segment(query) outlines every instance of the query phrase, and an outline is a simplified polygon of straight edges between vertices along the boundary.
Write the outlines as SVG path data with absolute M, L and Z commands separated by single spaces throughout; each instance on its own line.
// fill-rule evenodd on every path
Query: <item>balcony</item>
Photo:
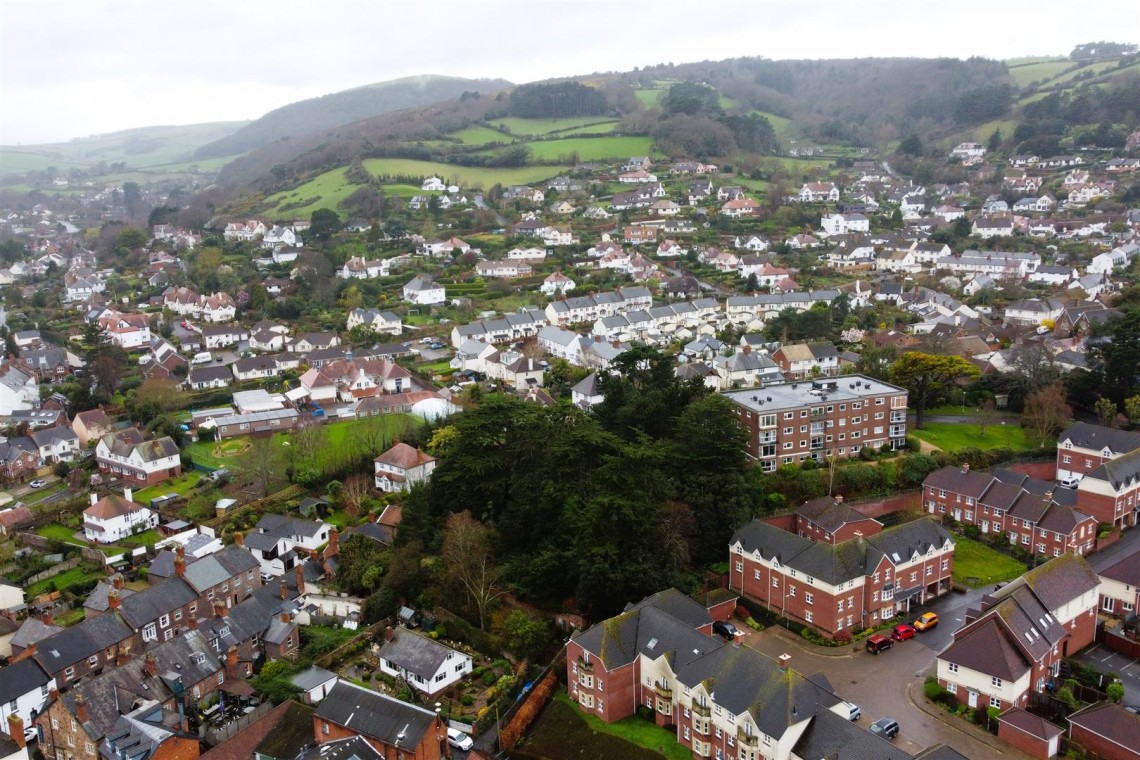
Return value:
M 668 700 L 672 699 L 673 690 L 666 685 L 659 683 L 655 683 L 653 687 L 654 693 L 661 699 Z
M 711 717 L 711 705 L 701 705 L 697 703 L 692 703 L 692 709 L 694 716 L 699 716 L 707 719 L 707 718 Z
M 905 423 L 906 419 L 906 412 L 892 411 L 890 421 L 893 423 Z
M 579 658 L 576 663 L 578 671 L 588 673 L 592 673 L 593 668 L 592 663 L 587 661 L 582 658 Z
M 737 735 L 737 743 L 743 747 L 757 747 L 759 743 L 759 735 L 746 733 L 742 728 L 738 728 Z

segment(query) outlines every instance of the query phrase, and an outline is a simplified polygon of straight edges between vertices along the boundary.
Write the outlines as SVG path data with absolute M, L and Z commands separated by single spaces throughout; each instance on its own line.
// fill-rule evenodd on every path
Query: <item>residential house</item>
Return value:
M 78 435 L 70 427 L 60 426 L 45 429 L 31 431 L 30 436 L 38 448 L 41 461 L 47 463 L 70 462 L 79 454 L 80 446 Z
M 55 679 L 44 671 L 34 659 L 22 659 L 0 669 L 0 726 L 7 728 L 13 716 L 19 719 L 27 733 L 22 738 L 30 739 L 35 736 L 35 719 L 48 706 L 50 692 L 58 688 Z
M 1140 553 L 1133 552 L 1119 561 L 1099 571 L 1100 586 L 1099 591 L 1100 597 L 1099 608 L 1101 612 L 1121 618 L 1127 618 L 1140 609 Z
M 274 433 L 291 431 L 297 427 L 300 415 L 295 408 L 281 408 L 270 410 L 217 416 L 208 421 L 216 428 L 219 439 L 261 433 Z M 199 427 L 207 424 L 202 422 Z
M 971 707 L 1027 707 L 1031 691 L 1043 694 L 1055 687 L 1062 660 L 1091 643 L 1095 634 L 1099 579 L 1081 556 L 1065 554 L 1031 570 L 981 599 L 980 609 L 967 609 L 964 626 L 954 633 L 954 640 L 937 656 L 938 683 Z
M 317 708 L 313 717 L 313 730 L 318 744 L 325 745 L 354 737 L 361 737 L 385 758 L 400 756 L 417 760 L 439 760 L 445 756 L 447 724 L 435 712 L 342 680 L 337 682 Z
M 25 436 L 11 439 L 0 443 L 0 477 L 7 483 L 21 482 L 27 478 L 36 474 L 40 465 L 40 458 L 39 449 L 31 438 Z
M 470 674 L 472 670 L 472 659 L 470 655 L 447 646 L 429 637 L 405 628 L 385 632 L 385 640 L 378 653 L 381 672 L 406 683 L 429 696 L 434 696 Z
M 347 260 L 342 268 L 337 271 L 337 276 L 346 279 L 371 279 L 389 276 L 389 260 L 367 260 L 363 257 L 353 256 Z
M 1056 477 L 1058 481 L 1078 480 L 1111 460 L 1140 448 L 1140 433 L 1081 422 L 1077 422 L 1070 426 L 1057 437 Z
M 396 492 L 406 490 L 416 484 L 426 482 L 430 477 L 436 462 L 435 458 L 405 443 L 398 442 L 374 460 L 374 474 L 376 488 L 386 492 Z
M 838 352 L 834 345 L 826 343 L 798 344 L 781 346 L 772 356 L 773 361 L 779 366 L 787 380 L 799 380 L 823 376 L 834 376 L 839 373 Z
M 182 469 L 179 448 L 168 435 L 147 441 L 136 427 L 121 431 L 105 434 L 96 446 L 96 461 L 100 471 L 141 485 L 154 485 L 182 474 Z
M 778 365 L 765 353 L 752 351 L 750 346 L 744 346 L 741 350 L 729 356 L 720 355 L 713 357 L 713 368 L 718 378 L 717 387 L 722 390 L 745 387 L 757 387 L 776 382 L 781 379 Z
M 266 231 L 263 236 L 262 240 L 261 247 L 265 249 L 273 249 L 279 247 L 288 247 L 293 248 L 302 246 L 303 242 L 292 227 L 276 225 L 271 229 Z
M 231 347 L 251 338 L 248 329 L 235 326 L 216 326 L 212 325 L 203 327 L 201 331 L 204 348 L 208 350 Z
M 0 369 L 0 417 L 9 416 L 16 410 L 25 410 L 38 409 L 40 405 L 39 389 L 34 374 L 9 364 Z
M 821 226 L 826 236 L 832 236 L 863 232 L 869 232 L 869 220 L 865 215 L 857 213 L 849 213 L 847 214 L 831 214 L 821 218 Z
M 192 390 L 199 390 L 223 388 L 229 386 L 235 380 L 230 367 L 215 365 L 211 366 L 197 367 L 191 369 L 185 381 L 185 386 Z
M 1005 308 L 1005 323 L 1033 327 L 1041 325 L 1047 321 L 1053 321 L 1062 314 L 1065 305 L 1058 299 L 1052 298 L 1044 299 L 1029 299 L 1012 302 Z
M 828 636 L 878 625 L 950 591 L 954 546 L 949 532 L 930 519 L 921 519 L 865 536 L 855 530 L 851 539 L 834 543 L 811 540 L 757 519 L 736 531 L 730 543 L 730 568 L 729 587 L 780 615 L 809 626 Z
M 796 535 L 816 541 L 832 544 L 839 544 L 852 539 L 874 535 L 882 531 L 884 526 L 878 521 L 845 504 L 842 495 L 821 497 L 807 502 L 795 510 L 792 530 Z
M 559 272 L 555 272 L 545 278 L 539 290 L 550 299 L 559 294 L 564 294 L 569 292 L 576 287 L 576 283 L 570 278 Z
M 277 376 L 282 370 L 273 356 L 252 356 L 239 359 L 230 365 L 234 377 L 239 381 L 268 378 Z
M 53 383 L 60 382 L 70 375 L 74 369 L 83 365 L 82 360 L 64 349 L 50 346 L 24 349 L 14 360 L 13 364 L 34 377 L 37 383 Z
M 1137 525 L 1137 515 L 1140 510 L 1140 450 L 1136 450 L 1105 461 L 1099 467 L 1085 474 L 1077 486 L 1077 501 L 1080 509 L 1100 523 L 1106 523 L 1122 529 Z
M 435 283 L 429 278 L 422 276 L 417 276 L 403 286 L 403 299 L 417 305 L 432 305 L 442 303 L 446 300 L 445 288 Z
M 840 193 L 838 187 L 833 183 L 805 183 L 802 187 L 797 196 L 801 202 L 838 202 L 840 198 Z
M 984 217 L 978 217 L 973 222 L 971 228 L 971 234 L 987 239 L 992 237 L 1013 235 L 1014 230 L 1012 220 L 1008 218 Z
M 125 350 L 140 348 L 150 344 L 151 336 L 148 319 L 144 314 L 132 313 L 128 314 L 115 311 L 111 311 L 98 318 L 98 324 L 108 339 L 116 345 Z
M 233 298 L 227 293 L 217 292 L 210 296 L 202 296 L 199 305 L 199 312 L 201 319 L 209 322 L 216 323 L 232 321 L 236 315 L 236 304 Z
M 856 456 L 863 447 L 899 449 L 905 445 L 907 392 L 902 388 L 859 375 L 847 375 L 837 378 L 767 385 L 763 389 L 731 391 L 724 394 L 737 405 L 738 418 L 748 433 L 748 456 L 759 461 L 764 471 L 773 471 L 780 465 L 801 462 L 810 457 L 822 463 L 826 457 L 848 458 Z
M 387 334 L 398 336 L 402 334 L 403 330 L 402 319 L 391 311 L 379 311 L 371 309 L 354 308 L 349 313 L 346 324 L 346 329 L 350 330 L 361 325 L 366 325 L 372 328 L 377 334 Z
M 132 535 L 157 527 L 159 520 L 158 515 L 146 507 L 131 500 L 132 490 L 127 488 L 122 496 L 112 493 L 100 498 L 94 493 L 90 494 L 91 504 L 83 513 L 84 517 L 83 527 L 86 539 L 90 542 L 100 544 L 114 543 Z
M 274 576 L 280 576 L 298 566 L 298 549 L 304 550 L 306 554 L 314 552 L 326 543 L 331 541 L 330 535 L 335 532 L 335 528 L 327 523 L 306 520 L 284 515 L 267 514 L 260 519 L 254 531 L 244 535 L 244 545 L 261 564 L 261 572 Z
M 267 230 L 266 226 L 263 222 L 256 220 L 250 220 L 246 222 L 234 222 L 228 223 L 223 232 L 223 238 L 228 241 L 251 241 L 260 236 L 264 236 Z

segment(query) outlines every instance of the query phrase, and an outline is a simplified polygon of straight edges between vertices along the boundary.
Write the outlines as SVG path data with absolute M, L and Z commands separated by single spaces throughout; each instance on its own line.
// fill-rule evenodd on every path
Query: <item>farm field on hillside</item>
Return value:
M 498 142 L 507 143 L 515 141 L 513 137 L 488 127 L 475 125 L 450 134 L 449 136 L 455 138 L 468 145 L 477 145 Z
M 761 116 L 767 119 L 772 126 L 776 136 L 777 140 L 784 144 L 794 137 L 796 133 L 794 121 L 771 113 L 754 110 L 751 113 Z
M 1025 87 L 1033 82 L 1051 79 L 1073 65 L 1073 62 L 1067 59 L 1053 59 L 1034 62 L 1026 65 L 1012 65 L 1009 69 L 1010 76 L 1018 87 Z
M 504 117 L 493 121 L 494 125 L 507 127 L 513 135 L 543 135 L 568 130 L 612 120 L 604 116 L 582 116 L 578 117 L 539 119 L 527 119 L 515 117 Z
M 467 188 L 488 189 L 499 183 L 505 186 L 532 183 L 553 177 L 565 170 L 565 167 L 551 166 L 495 168 L 469 167 L 408 159 L 388 158 L 367 159 L 363 162 L 366 169 L 375 176 L 389 175 L 438 176 L 448 182 L 457 184 Z
M 359 186 L 347 182 L 344 167 L 328 171 L 297 187 L 268 197 L 266 201 L 266 207 L 271 209 L 270 214 L 275 212 L 289 215 L 295 218 L 308 218 L 312 211 L 320 208 L 337 209 L 337 204 L 353 192 Z M 301 202 L 303 205 L 287 208 L 282 207 Z
M 1014 119 L 1001 119 L 991 121 L 980 125 L 974 130 L 973 135 L 974 141 L 985 144 L 996 128 L 1000 130 L 1003 138 L 1008 138 L 1012 136 L 1017 127 L 1018 120 Z M 1040 97 L 1044 97 L 1043 93 Z
M 631 156 L 646 155 L 651 151 L 653 144 L 652 138 L 645 136 L 628 137 L 570 138 L 571 139 L 532 142 L 528 144 L 533 158 L 542 161 L 566 159 L 572 154 L 576 154 L 578 161 L 590 161 L 611 158 L 627 158 Z

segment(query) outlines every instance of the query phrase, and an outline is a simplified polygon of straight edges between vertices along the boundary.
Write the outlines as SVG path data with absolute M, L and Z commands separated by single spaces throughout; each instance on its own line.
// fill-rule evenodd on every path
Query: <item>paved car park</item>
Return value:
M 1129 705 L 1140 705 L 1140 661 L 1109 649 L 1099 644 L 1095 644 L 1073 658 L 1092 667 L 1103 673 L 1115 673 L 1120 677 L 1125 689 L 1125 696 L 1123 703 Z

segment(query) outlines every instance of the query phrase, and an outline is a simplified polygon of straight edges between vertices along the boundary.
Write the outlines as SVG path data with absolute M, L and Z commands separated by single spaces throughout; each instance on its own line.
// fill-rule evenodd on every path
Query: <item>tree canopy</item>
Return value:
M 980 369 L 961 357 L 936 355 L 917 352 L 906 352 L 890 368 L 890 381 L 907 389 L 910 403 L 915 410 L 917 428 L 922 428 L 926 408 L 944 398 L 956 382 L 963 380 L 976 380 L 980 375 Z

